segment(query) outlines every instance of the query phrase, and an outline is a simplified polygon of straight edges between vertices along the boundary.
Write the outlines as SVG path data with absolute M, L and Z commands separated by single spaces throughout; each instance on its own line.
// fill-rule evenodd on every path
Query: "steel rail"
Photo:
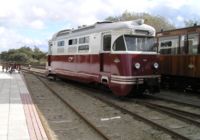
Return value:
M 200 120 L 199 116 L 200 118 L 200 115 L 198 114 L 196 114 L 184 111 L 171 108 L 159 105 L 152 103 L 147 102 L 145 101 L 141 101 L 135 100 L 135 104 L 136 103 L 140 105 L 142 105 L 157 111 L 162 112 L 166 114 L 174 117 L 178 119 L 180 119 L 184 121 L 192 124 L 198 126 L 196 127 L 200 127 L 200 122 L 193 119 L 195 118 L 193 117 L 197 118 L 197 116 Z M 186 117 L 186 115 L 192 117 L 194 118 L 192 118 Z M 182 115 L 184 114 L 185 116 Z
M 200 114 L 189 112 L 182 110 L 177 109 L 170 107 L 165 106 L 153 103 L 149 103 L 148 101 L 149 104 L 156 105 L 158 107 L 165 109 L 170 110 L 174 112 L 176 112 L 180 114 L 188 116 L 193 118 L 197 118 L 200 119 Z
M 200 105 L 196 105 L 189 103 L 179 101 L 167 99 L 168 98 L 157 97 L 153 95 L 149 95 L 145 94 L 145 98 L 146 97 L 150 99 L 156 100 L 160 100 L 169 102 L 178 104 L 192 107 L 199 108 L 200 108 Z

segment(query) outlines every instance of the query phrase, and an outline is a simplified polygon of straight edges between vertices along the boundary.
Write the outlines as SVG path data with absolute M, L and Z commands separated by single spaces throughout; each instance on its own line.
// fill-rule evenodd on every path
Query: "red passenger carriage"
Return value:
M 159 90 L 160 75 L 159 68 L 159 59 L 156 52 L 156 47 L 154 39 L 155 34 L 155 30 L 150 26 L 143 24 L 144 20 L 134 20 L 136 21 L 117 22 L 113 23 L 109 22 L 98 22 L 94 25 L 81 27 L 77 29 L 67 30 L 62 30 L 55 34 L 49 42 L 48 63 L 47 70 L 48 68 L 48 75 L 55 76 L 59 76 L 78 81 L 89 83 L 101 83 L 107 86 L 118 96 L 124 96 L 148 89 L 157 90 Z
M 162 85 L 165 86 L 175 88 L 183 89 L 187 89 L 195 91 L 200 91 L 200 26 L 192 26 L 194 27 L 190 27 L 164 31 L 157 33 L 158 44 L 158 50 L 160 54 L 161 71 L 162 77 Z

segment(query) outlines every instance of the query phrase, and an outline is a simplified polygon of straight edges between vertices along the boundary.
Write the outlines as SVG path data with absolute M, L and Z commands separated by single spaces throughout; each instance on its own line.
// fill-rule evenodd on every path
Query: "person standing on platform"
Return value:
M 5 68 L 4 64 L 2 64 L 2 70 L 4 73 L 4 68 Z
M 6 62 L 5 66 L 6 72 L 8 72 L 9 66 Z
M 29 71 L 31 69 L 31 65 L 29 63 L 28 67 Z

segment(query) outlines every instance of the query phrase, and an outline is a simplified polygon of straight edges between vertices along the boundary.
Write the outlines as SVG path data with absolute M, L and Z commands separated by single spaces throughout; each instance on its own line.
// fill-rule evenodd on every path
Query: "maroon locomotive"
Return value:
M 100 83 L 109 87 L 116 96 L 126 96 L 130 94 L 134 94 L 149 89 L 152 91 L 159 91 L 160 74 L 159 65 L 159 58 L 156 51 L 155 34 L 155 30 L 154 28 L 143 23 L 143 20 L 133 20 L 135 21 L 117 22 L 114 23 L 110 22 L 97 22 L 95 25 L 79 27 L 78 29 L 64 30 L 60 31 L 53 36 L 49 43 L 48 60 L 48 64 L 47 68 L 49 76 L 58 76 L 87 83 Z

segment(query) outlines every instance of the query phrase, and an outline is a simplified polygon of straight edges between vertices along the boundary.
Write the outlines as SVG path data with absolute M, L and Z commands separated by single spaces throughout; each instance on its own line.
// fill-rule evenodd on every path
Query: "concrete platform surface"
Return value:
M 46 140 L 47 138 L 46 134 L 40 120 L 30 95 L 25 83 L 22 77 L 19 73 L 15 72 L 11 74 L 2 71 L 2 67 L 0 65 L 0 140 Z

